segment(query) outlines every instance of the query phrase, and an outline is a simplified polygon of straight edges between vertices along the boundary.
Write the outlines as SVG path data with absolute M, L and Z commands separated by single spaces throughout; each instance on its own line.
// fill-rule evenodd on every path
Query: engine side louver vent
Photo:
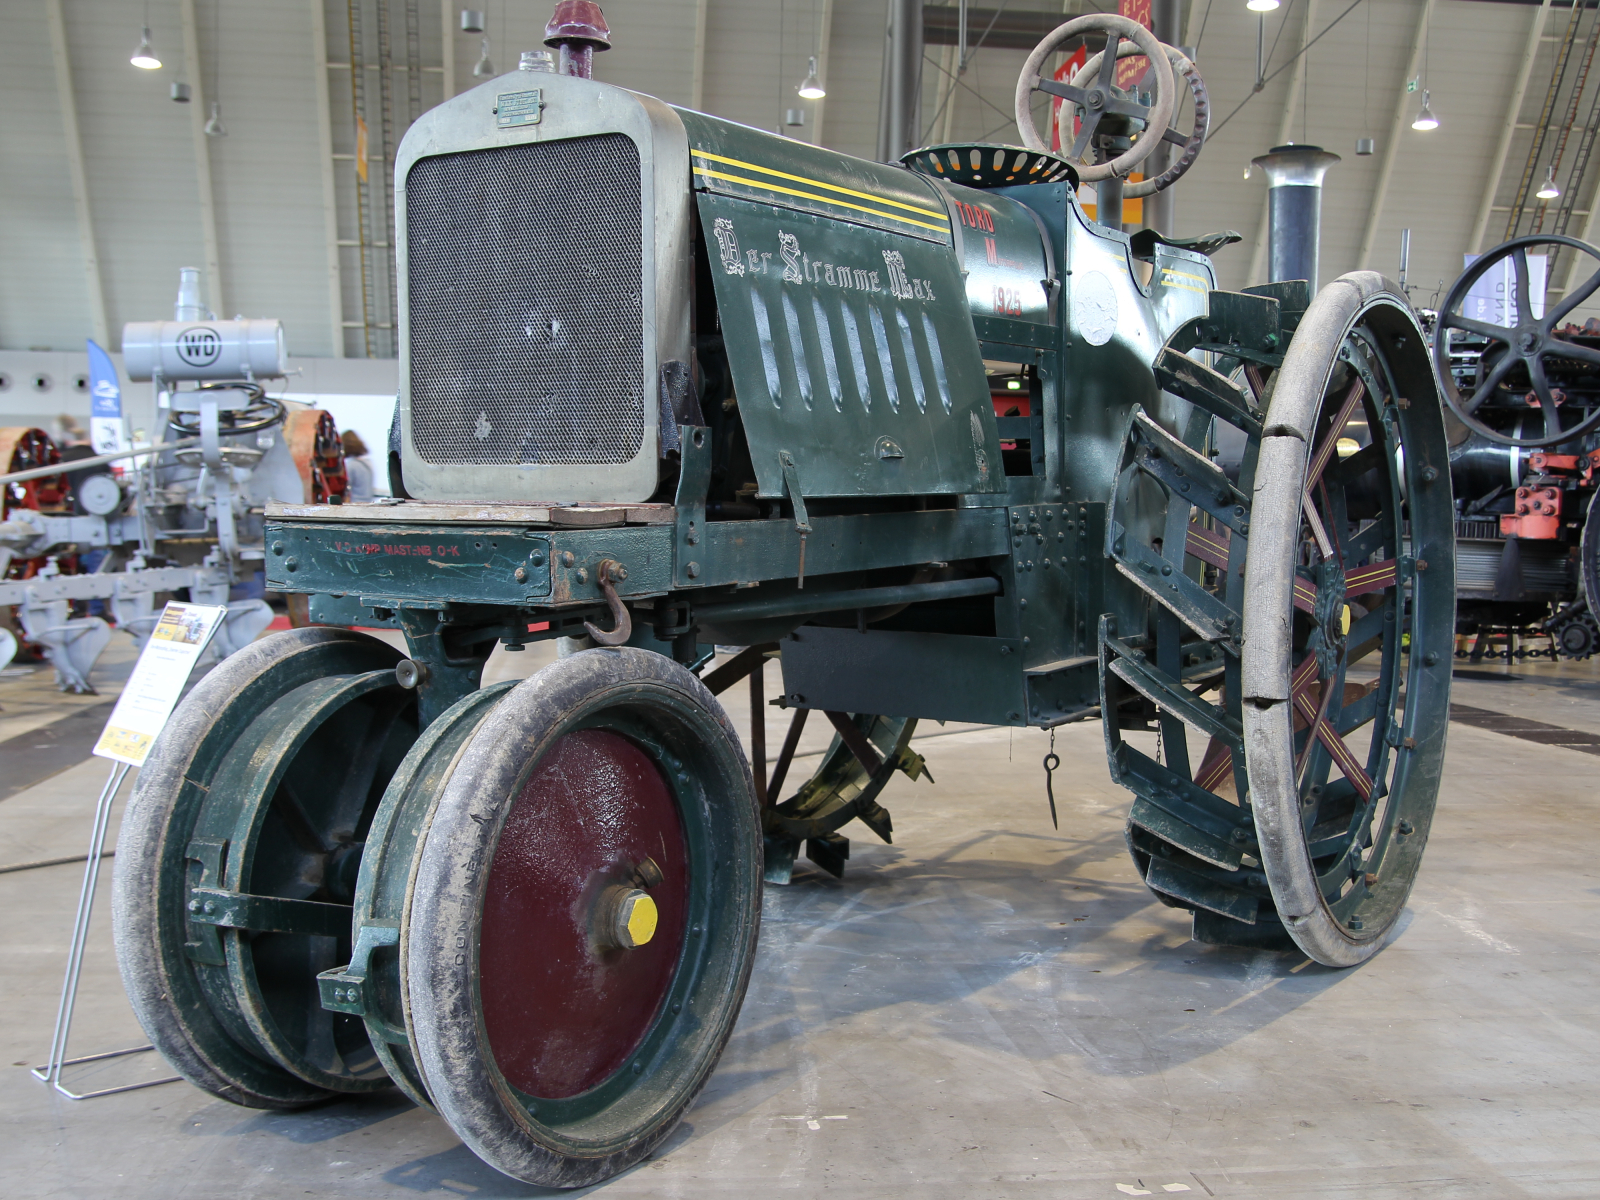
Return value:
M 406 183 L 411 437 L 421 459 L 438 464 L 620 464 L 639 454 L 645 427 L 639 154 L 632 140 L 619 133 L 426 157 L 411 167 Z

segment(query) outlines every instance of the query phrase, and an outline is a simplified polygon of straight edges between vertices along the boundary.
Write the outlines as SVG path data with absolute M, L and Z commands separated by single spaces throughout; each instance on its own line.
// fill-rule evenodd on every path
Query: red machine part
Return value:
M 1553 455 L 1541 450 L 1532 452 L 1529 458 L 1529 469 L 1537 475 L 1578 474 L 1585 486 L 1591 484 L 1596 467 L 1600 465 L 1600 449 L 1584 455 Z
M 313 504 L 342 503 L 348 494 L 348 484 L 341 441 L 332 415 L 319 409 L 303 409 L 289 414 L 285 423 L 285 436 L 305 489 L 304 502 Z
M 0 466 L 6 474 L 55 464 L 61 461 L 59 451 L 47 433 L 40 429 L 27 427 L 0 427 Z M 8 484 L 0 494 L 0 520 L 17 508 L 48 511 L 60 510 L 69 502 L 70 483 L 64 474 Z
M 1517 488 L 1515 513 L 1500 516 L 1500 531 L 1502 536 L 1536 540 L 1557 538 L 1561 531 L 1561 489 L 1553 486 L 1526 487 Z

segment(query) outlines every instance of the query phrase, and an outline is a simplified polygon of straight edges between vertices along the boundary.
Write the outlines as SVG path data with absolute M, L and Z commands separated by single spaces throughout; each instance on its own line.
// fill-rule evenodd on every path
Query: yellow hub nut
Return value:
M 632 948 L 644 945 L 652 939 L 658 926 L 659 912 L 654 900 L 645 892 L 635 889 L 627 892 L 622 898 L 617 908 L 615 932 L 618 944 L 625 948 Z

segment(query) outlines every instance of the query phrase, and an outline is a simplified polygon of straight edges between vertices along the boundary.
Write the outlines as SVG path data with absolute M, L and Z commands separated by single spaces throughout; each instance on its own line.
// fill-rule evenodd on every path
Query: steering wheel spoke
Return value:
M 1084 107 L 1089 104 L 1089 90 L 1050 79 L 1041 77 L 1035 86 L 1037 90 Z
M 1038 152 L 1048 149 L 1033 120 L 1033 98 L 1036 91 L 1076 104 L 1084 112 L 1084 127 L 1075 141 L 1071 156 L 1083 182 L 1093 183 L 1112 178 L 1125 178 L 1162 144 L 1163 137 L 1140 137 L 1127 149 L 1106 162 L 1086 162 L 1084 156 L 1093 148 L 1100 116 L 1109 111 L 1119 117 L 1140 120 L 1151 129 L 1167 129 L 1175 109 L 1175 84 L 1171 53 L 1147 28 L 1123 16 L 1094 12 L 1066 22 L 1047 34 L 1030 54 L 1019 74 L 1014 105 L 1020 138 L 1025 146 Z M 1046 78 L 1045 65 L 1050 56 L 1072 40 L 1091 34 L 1105 37 L 1105 45 L 1091 74 L 1080 72 L 1067 89 Z M 1154 76 L 1152 104 L 1146 106 L 1113 94 L 1117 58 L 1137 55 L 1149 58 Z M 1132 45 L 1120 46 L 1124 39 Z

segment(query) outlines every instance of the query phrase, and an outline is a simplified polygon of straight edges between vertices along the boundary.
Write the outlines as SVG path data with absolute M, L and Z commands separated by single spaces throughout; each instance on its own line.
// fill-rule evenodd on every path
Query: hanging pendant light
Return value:
M 816 56 L 810 56 L 808 74 L 799 86 L 797 90 L 799 96 L 806 99 L 820 99 L 826 97 L 826 92 L 818 77 L 817 60 Z
M 1247 0 L 1247 9 L 1251 11 L 1262 13 L 1273 11 L 1280 7 L 1280 0 Z
M 1547 168 L 1547 177 L 1535 194 L 1540 200 L 1548 201 L 1559 197 L 1561 193 L 1554 179 L 1554 169 L 1553 164 Z
M 494 67 L 489 54 L 490 44 L 489 38 L 485 36 L 482 40 L 480 58 L 474 67 L 472 73 L 474 77 L 481 78 L 493 77 L 494 73 Z
M 1423 93 L 1422 106 L 1417 116 L 1412 123 L 1412 129 L 1420 131 L 1430 131 L 1439 127 L 1439 119 L 1431 112 L 1429 91 L 1425 89 Z
M 223 124 L 220 113 L 220 102 L 213 100 L 210 105 L 209 118 L 203 128 L 204 135 L 215 138 L 224 138 L 228 136 L 228 132 Z
M 146 70 L 158 70 L 162 65 L 161 61 L 156 56 L 151 45 L 149 27 L 145 26 L 142 30 L 141 37 L 138 46 L 130 58 L 130 63 L 138 68 Z

